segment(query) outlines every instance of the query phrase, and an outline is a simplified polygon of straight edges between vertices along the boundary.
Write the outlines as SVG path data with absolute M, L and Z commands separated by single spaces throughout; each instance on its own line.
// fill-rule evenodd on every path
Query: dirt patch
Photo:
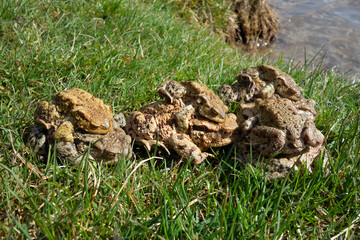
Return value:
M 242 44 L 250 48 L 253 48 L 261 46 L 266 46 L 270 43 L 276 39 L 279 25 L 279 21 L 273 13 L 271 8 L 268 4 L 268 0 L 233 0 L 233 3 L 235 15 L 233 17 L 230 21 L 228 32 L 228 41 L 231 43 L 242 45 Z

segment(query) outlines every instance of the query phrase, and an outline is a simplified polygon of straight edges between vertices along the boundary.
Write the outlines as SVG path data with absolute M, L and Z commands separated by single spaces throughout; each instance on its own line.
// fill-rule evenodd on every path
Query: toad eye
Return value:
M 99 129 L 99 127 L 92 124 L 89 125 L 91 126 L 89 126 L 91 130 L 95 130 Z
M 211 108 L 211 114 L 215 115 L 219 115 L 218 111 L 217 111 L 213 108 Z
M 198 104 L 201 104 L 208 107 L 211 107 L 211 105 L 207 96 L 201 93 L 202 94 L 198 95 L 197 100 L 196 100 Z
M 225 130 L 223 132 L 225 137 L 226 136 L 230 136 L 232 133 L 233 132 L 229 130 Z

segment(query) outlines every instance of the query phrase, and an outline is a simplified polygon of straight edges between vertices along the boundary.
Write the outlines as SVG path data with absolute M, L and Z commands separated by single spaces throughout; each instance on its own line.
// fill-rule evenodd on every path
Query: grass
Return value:
M 199 80 L 215 90 L 220 84 L 233 82 L 238 70 L 266 62 L 266 59 L 250 59 L 224 43 L 222 38 L 198 26 L 187 26 L 173 14 L 171 7 L 160 2 L 122 1 L 107 0 L 101 1 L 30 1 L 1 1 L 0 6 L 1 23 L 0 28 L 0 122 L 0 237 L 6 239 L 102 238 L 159 239 L 234 239 L 244 238 L 259 239 L 322 238 L 355 239 L 360 237 L 359 174 L 359 84 L 349 84 L 343 76 L 321 70 L 310 61 L 297 68 L 279 59 L 276 64 L 291 75 L 305 90 L 305 96 L 316 100 L 319 115 L 315 124 L 327 137 L 326 146 L 330 154 L 329 176 L 316 162 L 312 175 L 304 171 L 289 174 L 285 179 L 273 182 L 267 181 L 262 169 L 250 166 L 244 167 L 231 159 L 237 152 L 232 146 L 213 150 L 218 159 L 205 162 L 198 167 L 187 163 L 179 164 L 177 158 L 170 156 L 159 158 L 156 153 L 144 153 L 129 161 L 123 160 L 112 166 L 87 161 L 86 155 L 79 166 L 70 166 L 56 161 L 56 155 L 50 155 L 47 162 L 40 162 L 23 141 L 24 130 L 31 125 L 35 105 L 41 99 L 49 100 L 52 94 L 65 88 L 80 87 L 109 103 L 115 111 L 131 111 L 157 98 L 155 90 L 163 80 Z
M 225 34 L 225 35 L 236 30 L 237 26 L 236 21 L 236 16 L 232 0 L 209 0 L 205 1 L 201 0 L 160 0 L 165 4 L 175 10 L 175 13 L 190 24 L 210 28 L 214 32 Z M 150 0 L 145 2 L 151 2 Z

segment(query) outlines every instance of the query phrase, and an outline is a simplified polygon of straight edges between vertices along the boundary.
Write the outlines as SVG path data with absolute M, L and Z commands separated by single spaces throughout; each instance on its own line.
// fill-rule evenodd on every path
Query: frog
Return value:
M 211 147 L 222 147 L 228 145 L 237 141 L 239 134 L 237 133 L 238 127 L 235 114 L 230 113 L 226 115 L 224 122 L 219 123 L 211 121 L 205 118 L 201 117 L 193 119 L 189 122 L 191 127 L 187 134 L 183 133 L 178 133 L 170 138 L 169 142 L 176 152 L 180 155 L 186 158 L 193 158 L 192 164 L 197 165 L 201 164 L 205 160 L 201 158 L 201 153 L 206 154 L 206 157 L 214 158 L 214 155 L 203 151 L 207 150 Z
M 229 144 L 233 141 L 232 131 L 237 128 L 236 119 L 234 122 L 235 115 L 227 115 L 222 123 L 214 122 L 206 118 L 202 118 L 198 122 L 194 121 L 193 114 L 189 120 L 190 127 L 186 127 L 186 131 L 178 131 L 175 114 L 183 109 L 181 106 L 172 104 L 166 101 L 157 101 L 141 107 L 139 110 L 133 112 L 128 119 L 127 124 L 126 131 L 136 141 L 143 144 L 150 152 L 152 145 L 160 145 L 170 154 L 169 148 L 175 150 L 180 156 L 192 159 L 192 163 L 196 165 L 201 164 L 207 157 L 214 157 L 213 155 L 203 151 L 208 148 L 222 146 Z M 200 139 L 206 139 L 208 140 L 200 145 Z M 192 129 L 195 129 L 192 135 Z M 230 125 L 235 124 L 235 126 Z
M 260 78 L 258 70 L 255 68 L 246 68 L 238 73 L 236 77 L 236 82 L 232 84 L 224 84 L 217 89 L 216 92 L 227 105 L 234 103 L 238 103 L 243 101 L 247 102 L 251 101 L 255 97 L 259 96 L 263 98 L 268 98 L 272 96 L 275 91 L 273 85 L 269 84 L 262 80 Z
M 218 95 L 217 95 L 204 84 L 193 81 L 184 81 L 180 83 L 185 86 L 187 92 L 184 97 L 184 101 L 185 105 L 193 105 L 198 113 L 202 116 L 212 121 L 220 123 L 224 122 L 226 117 L 226 113 L 229 111 L 228 106 L 225 105 Z
M 247 133 L 248 133 L 248 130 L 253 128 L 256 123 L 257 120 L 255 115 L 255 104 L 256 100 L 251 102 L 241 102 L 238 106 L 238 112 L 237 117 L 238 121 L 241 126 L 242 132 Z M 307 120 L 308 122 L 315 121 L 315 120 L 317 116 L 317 112 L 315 109 L 316 102 L 312 99 L 301 98 L 300 100 L 296 102 L 292 101 L 294 107 L 297 109 L 297 113 L 304 121 Z M 275 94 L 276 98 L 280 98 L 279 96 Z
M 221 123 L 215 122 L 201 116 L 197 116 L 194 114 L 195 110 L 192 105 L 188 105 L 183 108 L 174 115 L 175 124 L 177 132 L 181 133 L 185 133 L 189 134 L 194 142 L 203 149 L 205 149 L 209 146 L 216 147 L 224 146 L 229 144 L 235 141 L 237 135 L 234 133 L 237 131 L 238 127 L 237 119 L 236 115 L 232 113 L 228 113 L 225 118 L 225 121 Z
M 177 132 L 182 133 L 180 132 L 185 133 L 189 130 L 191 123 L 191 122 L 195 117 L 195 113 L 196 111 L 193 105 L 187 105 L 174 114 L 174 119 Z
M 310 120 L 314 122 L 317 117 L 317 112 L 315 108 L 316 103 L 315 100 L 311 99 L 307 99 L 303 97 L 298 100 L 299 101 L 294 102 L 295 105 L 298 110 L 299 113 L 302 117 Z
M 74 88 L 66 90 L 54 94 L 51 101 L 40 101 L 37 106 L 34 116 L 34 123 L 31 127 L 31 132 L 29 140 L 31 146 L 36 149 L 37 153 L 42 156 L 58 141 L 58 152 L 66 158 L 70 158 L 80 154 L 76 148 L 79 142 L 84 141 L 90 142 L 90 140 L 82 139 L 81 134 L 93 134 L 93 138 L 99 138 L 103 135 L 109 135 L 103 138 L 107 146 L 112 144 L 105 141 L 107 137 L 113 135 L 116 142 L 125 134 L 117 129 L 113 131 L 114 118 L 110 106 L 105 104 L 101 99 L 98 99 L 89 93 L 81 89 Z M 95 145 L 100 149 L 103 148 L 104 153 L 108 151 L 107 147 L 96 143 Z M 125 142 L 129 142 L 128 137 L 123 137 Z M 120 146 L 119 150 L 126 148 Z M 76 132 L 78 137 L 73 136 Z M 66 148 L 68 151 L 61 151 Z
M 301 168 L 306 169 L 310 173 L 312 173 L 312 167 L 314 162 L 319 160 L 320 156 L 323 156 L 322 161 L 322 168 L 327 172 L 329 156 L 328 152 L 322 144 L 316 147 L 311 147 L 306 151 L 301 154 L 297 155 L 289 156 L 284 155 L 282 156 L 277 156 L 270 158 L 262 158 L 258 152 L 243 152 L 237 156 L 233 159 L 243 165 L 249 163 L 255 166 L 260 166 L 264 171 L 267 176 L 267 179 L 272 182 L 285 177 L 289 174 L 291 170 L 297 171 Z
M 171 81 L 166 81 L 161 84 L 158 90 L 159 96 L 164 96 L 165 100 L 172 104 L 175 102 L 180 104 L 178 105 L 182 107 L 190 105 L 194 107 L 195 111 L 194 113 L 198 115 L 202 116 L 215 122 L 224 122 L 228 108 L 218 96 L 204 84 L 193 81 L 185 81 L 177 82 L 173 80 Z
M 239 83 L 236 83 L 232 84 L 224 84 L 222 85 L 215 91 L 216 93 L 221 99 L 225 104 L 229 106 L 232 103 L 240 102 L 242 98 L 239 90 L 240 88 Z
M 249 109 L 244 108 L 238 111 L 240 115 L 247 115 L 245 116 L 240 116 L 239 119 L 247 119 L 239 124 L 244 135 L 249 141 L 245 144 L 250 144 L 256 150 L 268 157 L 278 153 L 286 155 L 296 155 L 304 151 L 310 147 L 316 147 L 320 145 L 324 142 L 324 137 L 320 131 L 316 128 L 312 117 L 307 117 L 311 114 L 301 114 L 292 100 L 280 97 L 279 95 L 275 95 L 271 98 L 265 99 L 256 99 L 253 104 L 246 105 Z
M 112 121 L 113 117 L 112 110 L 110 106 L 105 104 L 102 99 L 96 98 L 91 94 L 81 89 L 77 88 L 73 88 L 67 90 L 61 91 L 55 94 L 52 98 L 52 103 L 56 106 L 58 110 L 65 118 L 69 118 L 77 127 L 87 132 L 97 134 L 105 134 L 111 130 L 112 126 Z
M 236 115 L 232 113 L 228 113 L 226 116 L 225 121 L 221 123 L 216 123 L 203 118 L 193 119 L 191 122 L 191 130 L 188 132 L 192 140 L 200 149 L 205 150 L 211 147 L 220 147 L 225 146 L 237 141 L 239 136 L 238 131 L 238 127 L 237 119 Z
M 287 98 L 294 101 L 297 101 L 302 98 L 302 95 L 303 89 L 299 86 L 297 84 L 290 76 L 276 67 L 268 65 L 261 65 L 256 68 L 257 69 L 259 73 L 259 77 L 264 81 L 274 85 L 275 91 L 277 94 L 285 98 Z
M 31 125 L 31 126 L 25 129 L 24 140 L 26 143 L 33 151 L 35 153 L 39 156 L 40 160 L 44 160 L 44 156 L 46 156 L 49 148 L 47 132 L 47 129 L 43 127 L 45 126 L 34 124 Z
M 261 99 L 271 98 L 276 93 L 282 97 L 287 98 L 293 101 L 298 101 L 304 98 L 302 96 L 303 89 L 297 85 L 293 78 L 276 67 L 268 65 L 261 65 L 244 69 L 237 74 L 237 82 L 231 85 L 227 84 L 223 85 L 216 91 L 227 104 L 243 102 L 250 102 L 257 98 L 263 98 Z
M 127 120 L 125 131 L 138 143 L 142 143 L 150 152 L 152 145 L 161 145 L 170 155 L 170 153 L 164 143 L 171 135 L 176 134 L 176 130 L 175 125 L 173 121 L 173 114 L 181 110 L 180 106 L 169 103 L 166 101 L 156 101 L 151 103 L 150 103 L 131 113 Z
M 193 163 L 199 164 L 208 157 L 213 157 L 213 155 L 208 153 L 203 152 L 193 143 L 188 135 L 183 133 L 177 133 L 175 123 L 173 117 L 175 113 L 182 109 L 179 105 L 175 105 L 167 102 L 168 101 L 157 101 L 146 105 L 135 111 L 129 116 L 125 130 L 136 142 L 144 145 L 148 151 L 151 151 L 152 146 L 159 145 L 170 155 L 168 148 L 174 149 L 179 155 L 187 158 L 191 158 Z
M 79 164 L 81 160 L 81 156 L 89 150 L 89 159 L 100 162 L 101 160 L 106 164 L 112 164 L 117 162 L 122 156 L 126 159 L 130 159 L 132 155 L 132 149 L 131 144 L 132 140 L 130 136 L 126 134 L 124 130 L 121 127 L 124 121 L 125 116 L 121 113 L 117 113 L 114 117 L 111 130 L 106 134 L 94 134 L 83 131 L 77 131 L 73 133 L 74 141 L 63 141 L 59 140 L 56 145 L 57 156 L 63 160 L 70 161 L 73 165 Z
M 176 81 L 172 80 L 170 81 L 165 81 L 158 87 L 157 92 L 160 97 L 170 103 L 175 105 L 179 105 L 183 107 L 186 105 L 182 102 L 182 97 L 186 94 L 186 90 L 184 86 L 180 83 Z
M 64 142 L 74 142 L 73 132 L 77 129 L 94 134 L 105 134 L 112 129 L 113 114 L 110 106 L 105 104 L 101 99 L 96 98 L 91 94 L 79 88 L 74 88 L 62 91 L 61 91 L 53 95 L 51 101 L 40 101 L 38 104 L 34 114 L 34 123 L 41 129 L 45 130 L 51 142 L 56 140 Z
M 205 159 L 210 158 L 214 158 L 216 157 L 212 154 L 207 152 L 204 152 L 194 143 L 189 135 L 182 133 L 177 133 L 175 134 L 170 136 L 167 140 L 167 144 L 173 148 L 177 153 L 179 155 L 183 158 L 188 159 L 192 159 L 191 163 L 195 165 L 200 165 Z
M 243 99 L 243 100 L 247 102 L 251 101 L 254 97 L 269 98 L 272 96 L 275 91 L 275 90 L 273 86 L 274 85 L 268 84 L 260 78 L 259 72 L 257 68 L 246 68 L 238 73 L 236 77 L 237 81 L 236 90 L 239 91 L 240 95 L 239 94 L 240 99 L 238 101 Z

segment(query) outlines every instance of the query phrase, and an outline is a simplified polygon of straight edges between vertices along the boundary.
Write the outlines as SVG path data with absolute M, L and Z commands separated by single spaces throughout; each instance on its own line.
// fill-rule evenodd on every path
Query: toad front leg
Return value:
M 152 115 L 143 113 L 138 111 L 134 111 L 130 117 L 129 126 L 136 135 L 137 136 L 132 136 L 134 137 L 139 136 L 140 138 L 149 139 L 154 139 L 156 135 L 157 125 L 155 118 Z
M 316 147 L 322 144 L 323 144 L 325 136 L 316 128 L 314 121 L 308 120 L 305 122 L 304 128 L 302 134 L 304 141 L 307 146 Z
M 135 142 L 143 144 L 147 149 L 149 151 L 151 151 L 152 146 L 159 145 L 165 149 L 168 154 L 170 154 L 169 150 L 166 147 L 163 143 L 163 139 L 158 135 L 158 127 L 154 116 L 137 111 L 135 111 L 130 117 L 130 121 L 128 121 L 126 128 L 128 133 L 135 141 Z
M 185 87 L 181 85 L 182 84 L 176 81 L 165 81 L 160 85 L 158 89 L 158 93 L 160 97 L 166 99 L 166 101 L 172 104 L 178 105 L 183 107 L 184 105 L 182 98 L 186 93 L 186 91 Z
M 214 155 L 205 152 L 201 152 L 200 148 L 195 144 L 191 141 L 191 139 L 188 135 L 184 134 L 173 134 L 168 140 L 168 145 L 176 151 L 179 155 L 188 159 L 192 159 L 192 164 L 198 165 L 202 163 L 207 157 L 214 157 Z
M 183 108 L 178 112 L 175 114 L 174 118 L 177 131 L 177 132 L 181 133 L 186 133 L 190 127 L 190 122 L 192 118 L 195 113 L 195 108 L 191 105 L 187 105 L 187 106 Z
M 253 145 L 253 147 L 258 148 L 261 152 L 262 154 L 266 156 L 270 156 L 280 151 L 284 146 L 286 142 L 286 136 L 285 132 L 273 127 L 263 126 L 256 126 L 251 130 L 250 137 L 251 142 Z

